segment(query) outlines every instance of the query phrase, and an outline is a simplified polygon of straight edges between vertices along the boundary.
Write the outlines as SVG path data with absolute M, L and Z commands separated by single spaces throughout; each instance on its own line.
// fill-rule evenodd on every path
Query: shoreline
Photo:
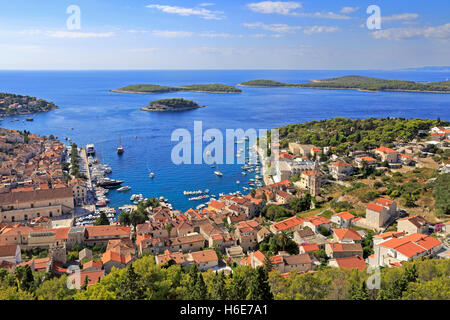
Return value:
M 357 88 L 351 88 L 329 87 L 307 87 L 299 85 L 274 86 L 266 86 L 250 85 L 246 85 L 238 84 L 237 86 L 245 87 L 266 88 L 298 88 L 307 89 L 330 90 L 354 90 L 364 92 L 400 92 L 423 93 L 450 93 L 450 90 L 446 91 L 433 91 L 413 90 L 404 90 L 394 89 L 376 90 L 372 90 Z M 319 82 L 320 83 L 322 81 L 318 80 L 314 80 L 315 83 Z
M 170 91 L 152 92 L 132 91 L 128 91 L 117 89 L 111 89 L 110 92 L 119 93 L 138 94 L 161 94 L 165 93 L 182 92 L 190 92 L 205 93 L 224 94 L 239 94 L 243 92 L 234 92 L 216 91 L 212 91 L 192 90 L 186 89 Z
M 184 108 L 170 109 L 158 108 L 154 108 L 144 107 L 140 108 L 141 111 L 156 112 L 178 112 L 185 111 L 194 110 L 206 107 L 207 106 L 198 106 L 200 107 L 190 108 Z
M 27 112 L 23 113 L 5 114 L 0 114 L 0 117 L 5 118 L 10 117 L 23 116 L 36 114 L 45 113 L 59 109 L 59 107 L 55 107 L 48 110 L 43 111 Z

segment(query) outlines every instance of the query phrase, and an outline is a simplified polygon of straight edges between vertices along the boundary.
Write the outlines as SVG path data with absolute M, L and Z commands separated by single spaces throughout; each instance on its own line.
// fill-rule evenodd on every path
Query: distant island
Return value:
M 296 87 L 300 86 L 296 84 L 292 84 L 270 80 L 258 79 L 260 80 L 253 80 L 244 82 L 240 84 L 238 84 L 238 86 L 257 87 Z
M 311 82 L 307 83 L 292 84 L 270 80 L 254 80 L 241 83 L 237 86 L 258 87 L 293 87 L 306 88 L 329 89 L 351 89 L 365 91 L 394 91 L 419 92 L 450 93 L 449 81 L 435 82 L 430 82 L 426 84 L 412 81 L 396 80 L 389 80 L 363 76 L 351 75 L 352 76 L 347 76 L 318 80 L 312 80 Z
M 450 70 L 450 66 L 426 66 L 422 67 L 412 68 L 408 68 L 398 69 L 401 71 L 423 71 L 442 72 L 449 72 Z
M 122 88 L 116 89 L 111 90 L 111 92 L 124 93 L 152 94 L 161 93 L 165 93 L 181 91 L 199 92 L 214 93 L 240 93 L 243 91 L 231 85 L 217 84 L 196 84 L 192 85 L 169 87 L 171 86 L 163 86 L 151 84 L 138 84 L 136 85 L 130 85 Z
M 144 111 L 161 112 L 174 112 L 191 110 L 199 108 L 206 107 L 200 105 L 193 101 L 180 98 L 174 98 L 172 99 L 164 99 L 153 101 L 146 107 L 140 109 Z
M 41 112 L 47 112 L 58 108 L 53 102 L 49 102 L 42 99 L 38 99 L 34 97 L 18 95 L 19 94 L 4 93 L 0 93 L 0 116 L 6 116 L 23 115 L 36 113 Z

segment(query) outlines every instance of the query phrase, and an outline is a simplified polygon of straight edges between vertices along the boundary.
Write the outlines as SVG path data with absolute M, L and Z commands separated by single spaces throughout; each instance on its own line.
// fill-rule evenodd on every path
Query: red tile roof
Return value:
M 83 269 L 91 268 L 92 267 L 99 268 L 101 269 L 103 265 L 102 261 L 90 260 L 92 261 L 89 261 L 83 264 Z
M 383 207 L 374 203 L 370 203 L 367 205 L 367 209 L 378 212 L 381 212 L 383 209 Z
M 332 230 L 336 235 L 339 240 L 350 239 L 356 241 L 361 241 L 362 239 L 362 238 L 355 230 L 351 229 L 344 228 L 342 229 L 332 229 Z
M 317 244 L 306 244 L 304 245 L 298 246 L 302 248 L 304 252 L 308 253 L 310 252 L 319 251 L 320 249 Z
M 393 204 L 393 201 L 388 199 L 383 198 L 379 198 L 374 201 L 379 204 L 385 206 L 387 206 L 387 207 Z
M 343 219 L 348 221 L 354 218 L 355 216 L 349 212 L 347 211 L 343 211 L 345 212 L 341 212 L 334 215 L 337 216 L 338 216 Z
M 305 220 L 311 222 L 314 226 L 318 226 L 323 224 L 327 224 L 330 223 L 330 220 L 322 216 L 313 216 L 308 218 Z
M 216 252 L 212 249 L 208 249 L 210 250 L 196 251 L 198 252 L 192 252 L 191 255 L 195 263 L 205 263 L 213 261 L 218 261 L 218 257 Z
M 304 220 L 302 218 L 295 216 L 293 217 L 292 217 L 282 221 L 274 223 L 273 226 L 277 232 L 279 232 L 302 224 Z
M 344 166 L 351 166 L 351 165 L 343 161 L 339 160 L 334 163 L 331 164 L 334 166 L 339 166 L 337 167 Z
M 398 152 L 394 150 L 383 146 L 379 146 L 381 147 L 377 148 L 378 151 L 385 153 L 393 153 Z
M 355 256 L 357 257 L 337 258 L 336 257 L 336 261 L 339 267 L 339 268 L 346 269 L 351 269 L 355 268 L 359 270 L 363 270 L 366 268 L 366 264 L 363 258 L 359 256 Z

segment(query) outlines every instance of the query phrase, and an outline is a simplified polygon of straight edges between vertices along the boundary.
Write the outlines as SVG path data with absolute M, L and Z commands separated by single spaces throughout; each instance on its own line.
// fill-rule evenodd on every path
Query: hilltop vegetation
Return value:
M 345 76 L 341 77 L 319 80 L 310 83 L 300 84 L 301 87 L 308 88 L 331 88 L 356 89 L 372 91 L 389 91 L 393 90 L 398 91 L 443 92 L 450 92 L 450 88 L 433 83 L 425 84 L 417 83 L 412 81 L 394 80 L 381 79 L 377 78 L 360 76 Z
M 429 92 L 450 92 L 449 81 L 436 82 L 426 84 L 418 83 L 413 81 L 393 80 L 382 79 L 371 77 L 352 75 L 347 76 L 311 81 L 313 82 L 305 83 L 292 84 L 270 80 L 253 80 L 242 83 L 243 86 L 268 87 L 296 87 L 307 88 L 330 89 L 354 89 L 370 91 L 406 91 Z
M 186 100 L 182 98 L 173 98 L 171 99 L 163 99 L 154 101 L 150 103 L 148 107 L 143 108 L 140 110 L 149 111 L 181 111 L 194 109 L 203 107 L 194 102 L 190 100 Z
M 298 86 L 294 84 L 290 84 L 276 81 L 270 80 L 258 79 L 260 80 L 253 80 L 244 82 L 239 85 L 241 86 L 245 86 L 264 87 L 279 87 L 294 86 Z
M 431 84 L 442 86 L 450 87 L 450 81 L 442 81 L 438 82 L 434 82 Z
M 383 145 L 389 146 L 397 139 L 401 141 L 409 141 L 416 137 L 420 130 L 427 130 L 437 125 L 448 126 L 450 123 L 446 121 L 422 119 L 386 118 L 378 119 L 374 118 L 362 119 L 351 119 L 338 117 L 330 120 L 312 121 L 301 124 L 292 124 L 279 128 L 281 147 L 286 147 L 288 143 L 297 141 L 302 144 L 313 144 L 319 147 L 331 146 L 336 147 L 338 151 L 346 150 L 351 144 L 351 149 L 367 150 L 371 148 Z
M 381 268 L 380 288 L 371 290 L 367 286 L 367 280 L 373 273 L 356 270 L 345 270 L 328 267 L 321 267 L 314 273 L 297 274 L 294 270 L 286 279 L 276 270 L 268 271 L 270 265 L 253 269 L 249 266 L 235 266 L 231 277 L 219 272 L 215 273 L 210 270 L 202 274 L 194 267 L 187 269 L 169 263 L 165 265 L 156 265 L 154 256 L 144 256 L 126 268 L 120 270 L 115 268 L 97 283 L 90 286 L 83 284 L 80 290 L 68 289 L 66 284 L 67 276 L 53 277 L 47 274 L 45 281 L 43 273 L 31 272 L 30 266 L 18 268 L 17 272 L 10 274 L 4 269 L 0 269 L 0 300 L 175 300 L 204 300 L 208 299 L 215 300 L 287 300 L 337 300 L 364 300 L 437 299 L 448 300 L 450 296 L 450 260 L 425 259 L 408 262 L 398 268 Z
M 164 93 L 180 91 L 202 92 L 219 93 L 239 93 L 243 91 L 233 86 L 221 84 L 215 84 L 198 84 L 183 86 L 175 86 L 175 87 L 155 85 L 153 84 L 143 84 L 131 85 L 118 89 L 110 90 L 114 92 L 131 93 Z

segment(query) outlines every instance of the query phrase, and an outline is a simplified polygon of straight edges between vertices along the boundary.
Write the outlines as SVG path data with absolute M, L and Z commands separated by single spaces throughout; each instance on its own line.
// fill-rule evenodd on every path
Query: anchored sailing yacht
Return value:
M 120 155 L 124 153 L 124 149 L 121 142 L 121 138 L 119 136 L 119 146 L 117 148 L 117 154 Z

